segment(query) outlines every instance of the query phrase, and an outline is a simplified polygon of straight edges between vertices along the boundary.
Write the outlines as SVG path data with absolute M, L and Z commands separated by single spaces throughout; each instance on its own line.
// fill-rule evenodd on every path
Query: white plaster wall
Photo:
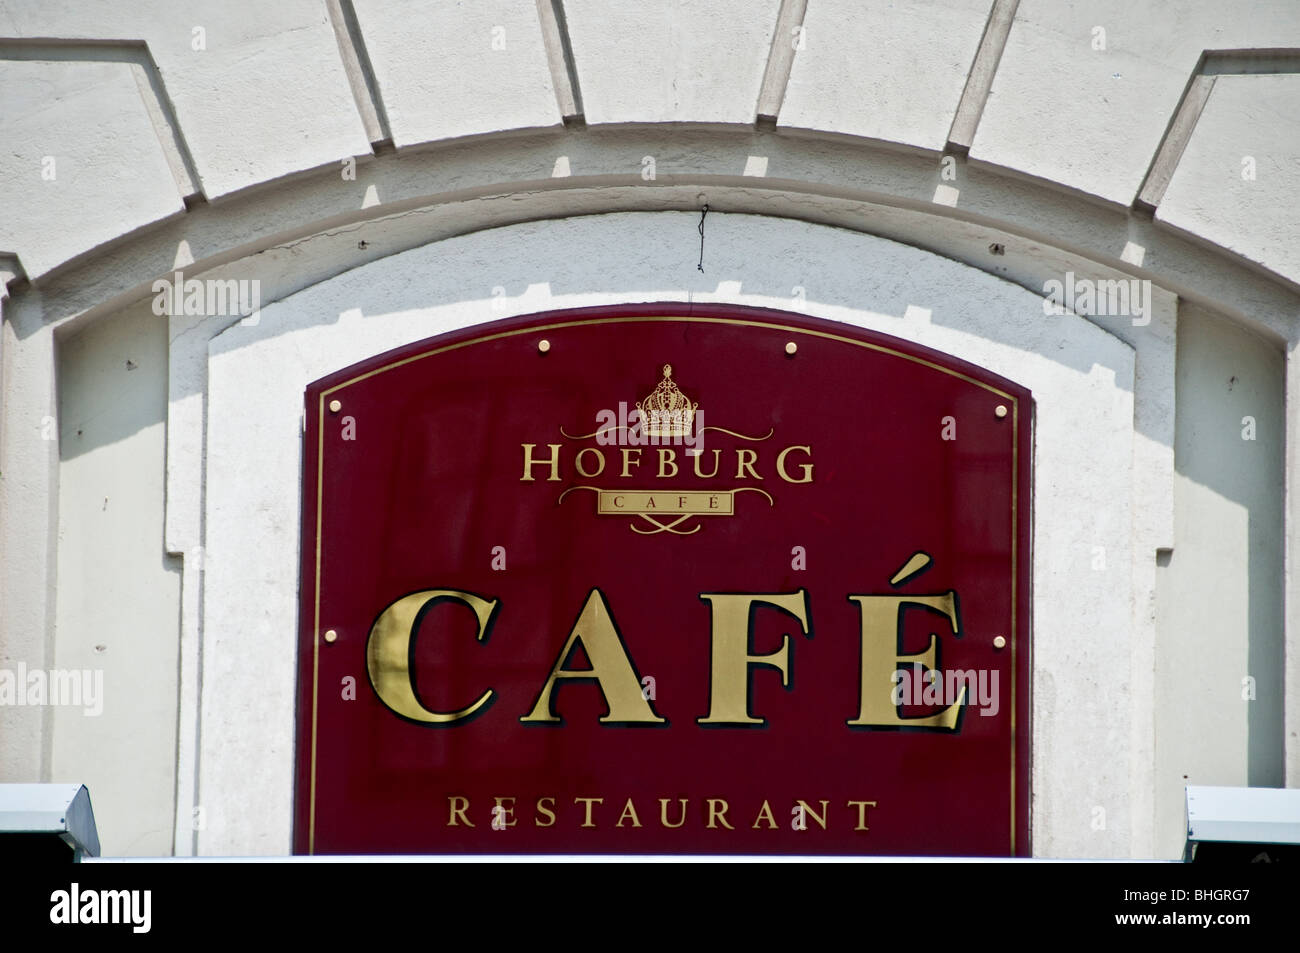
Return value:
M 0 0 L 0 140 L 19 144 L 0 156 L 0 251 L 17 253 L 28 276 L 43 276 L 109 239 L 136 233 L 178 212 L 188 192 L 211 201 L 314 169 L 327 169 L 337 186 L 340 159 L 371 154 L 363 112 L 387 113 L 398 150 L 465 136 L 554 127 L 560 122 L 555 91 L 568 88 L 570 71 L 591 126 L 707 123 L 752 130 L 765 89 L 781 129 L 831 133 L 895 147 L 939 151 L 967 83 L 996 68 L 986 106 L 968 104 L 978 122 L 970 156 L 999 175 L 1027 176 L 1124 207 L 1133 201 L 1203 50 L 1300 47 L 1300 9 L 1290 0 L 1240 0 L 1175 7 L 1122 0 L 1020 0 L 1004 49 L 980 45 L 992 6 L 988 0 L 812 1 L 803 13 L 802 48 L 793 52 L 778 0 L 566 0 L 561 4 L 570 57 L 549 45 L 533 0 L 356 0 L 359 46 L 373 67 L 373 89 L 343 51 L 353 40 L 332 23 L 325 0 L 233 0 L 218 5 L 200 0 Z M 1197 236 L 1293 278 L 1294 190 L 1288 159 L 1297 152 L 1293 102 L 1296 55 L 1284 54 L 1279 76 L 1223 76 L 1187 156 L 1197 180 L 1189 197 L 1178 190 L 1168 219 Z M 1246 206 L 1200 185 L 1220 151 L 1248 150 L 1278 174 L 1261 175 Z M 52 189 L 36 177 L 44 155 L 57 155 L 81 177 Z M 618 169 L 635 171 L 651 151 L 621 157 Z M 152 90 L 141 65 L 156 66 L 159 91 Z M 505 49 L 492 49 L 492 29 L 504 30 Z M 1092 49 L 1096 28 L 1106 30 L 1106 48 Z M 946 181 L 944 189 L 966 194 L 965 182 Z M 1262 220 L 1268 241 L 1251 240 Z M 175 115 L 161 115 L 159 95 Z
M 1133 201 L 1182 93 L 1203 50 L 1271 49 L 1300 47 L 1300 7 L 1290 0 L 1259 0 L 1247 3 L 1135 3 L 1130 0 L 1089 0 L 1085 3 L 1063 3 L 1058 0 L 1020 0 L 970 156 L 1063 184 L 1125 206 Z M 1263 133 L 1267 127 L 1256 123 L 1253 130 Z
M 675 214 L 621 214 L 530 224 L 483 232 L 422 247 L 340 275 L 263 309 L 257 326 L 234 326 L 213 339 L 209 350 L 202 704 L 199 798 L 209 822 L 197 841 L 200 853 L 281 853 L 289 850 L 294 715 L 296 599 L 302 391 L 314 378 L 400 344 L 493 318 L 554 308 L 642 300 L 708 300 L 786 308 L 881 330 L 979 363 L 1033 388 L 1038 403 L 1035 562 L 1034 832 L 1036 853 L 1052 856 L 1126 856 L 1132 831 L 1127 809 L 1133 700 L 1129 688 L 1133 585 L 1122 569 L 1109 576 L 1084 572 L 1094 539 L 1106 539 L 1118 567 L 1129 565 L 1133 502 L 1134 351 L 1082 318 L 1044 316 L 1040 298 L 974 269 L 886 240 L 794 222 L 743 216 L 721 216 L 708 234 L 708 276 L 695 272 L 698 244 L 693 219 Z M 1091 829 L 1091 807 L 1107 804 L 1109 825 L 1103 832 Z M 498 307 L 484 291 L 495 284 L 508 290 Z
M 52 37 L 75 41 L 145 41 L 159 70 L 183 136 L 193 156 L 203 194 L 212 198 L 273 178 L 369 151 L 324 3 L 317 0 L 284 0 L 211 3 L 207 0 L 139 0 L 87 3 L 80 0 L 0 0 L 0 37 Z M 100 111 L 109 117 L 139 98 L 139 94 L 100 97 Z M 81 129 L 81 149 L 92 152 L 103 140 Z M 57 132 L 59 120 L 47 117 L 47 131 Z M 202 48 L 198 48 L 198 30 L 202 30 Z
M 1300 75 L 1295 74 L 1218 76 L 1157 213 L 1160 221 L 1215 242 L 1269 267 L 1294 282 L 1300 282 L 1300 247 L 1295 231 L 1300 200 Z
M 0 384 L 2 391 L 0 433 L 0 664 L 13 671 L 21 664 L 31 668 L 46 668 L 50 661 L 54 618 L 55 564 L 57 552 L 57 408 L 54 333 L 41 325 L 39 295 L 25 298 L 26 308 L 11 299 L 3 302 L 4 321 L 0 344 Z M 0 732 L 0 777 L 7 781 L 49 781 L 50 710 L 34 707 L 17 707 L 3 711 L 4 730 Z
M 426 3 L 421 0 L 357 0 L 355 8 L 387 112 L 395 146 L 514 128 L 553 126 L 561 121 L 535 4 L 529 0 L 506 3 Z
M 179 565 L 163 554 L 164 446 L 166 433 L 168 344 L 165 319 L 155 316 L 146 301 L 61 343 L 59 350 L 60 409 L 59 528 L 57 615 L 52 667 L 95 673 L 102 682 L 101 714 L 63 705 L 53 710 L 50 780 L 82 783 L 89 787 L 104 855 L 166 855 L 172 852 L 175 800 L 178 675 Z
M 40 275 L 89 248 L 182 209 L 182 203 L 138 89 L 132 66 L 122 63 L 0 60 L 0 118 L 5 146 L 0 153 L 0 248 L 22 248 L 22 261 L 29 274 Z M 76 223 L 76 227 L 50 227 L 50 223 Z M 115 102 L 117 108 L 105 109 L 106 102 Z
M 796 51 L 779 123 L 798 128 L 851 134 L 938 150 L 943 150 L 989 14 L 990 0 L 908 0 L 900 3 L 880 0 L 812 0 L 804 19 L 803 47 Z
M 1157 652 L 1154 684 L 1141 690 L 1154 694 L 1156 721 L 1156 798 L 1166 809 L 1157 816 L 1157 856 L 1180 857 L 1186 836 L 1183 811 L 1176 810 L 1185 784 L 1283 786 L 1283 643 L 1281 570 L 1282 526 L 1281 472 L 1285 425 L 1281 350 L 1191 305 L 1180 306 L 1176 472 L 1173 483 L 1177 545 L 1159 571 Z
M 636 0 L 568 0 L 564 3 L 587 120 L 592 123 L 635 122 L 675 122 L 752 123 L 779 8 L 779 0 L 748 0 L 741 6 L 729 0 L 661 0 L 653 5 Z

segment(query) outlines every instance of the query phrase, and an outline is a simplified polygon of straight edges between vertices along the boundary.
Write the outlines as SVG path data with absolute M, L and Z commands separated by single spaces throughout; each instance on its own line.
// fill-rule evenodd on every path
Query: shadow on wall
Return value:
M 168 402 L 168 321 L 153 314 L 147 301 L 136 304 L 57 343 L 58 418 L 57 422 L 60 460 L 68 461 L 126 438 L 147 427 L 166 423 Z M 42 422 L 53 438 L 55 421 Z
M 586 304 L 583 296 L 616 296 L 625 301 L 685 300 L 759 304 L 836 319 L 838 309 L 867 310 L 903 322 L 917 322 L 947 327 L 1050 359 L 1085 375 L 1092 372 L 1106 344 L 1083 353 L 1065 346 L 1060 323 L 1074 317 L 1044 315 L 1041 300 L 988 272 L 901 243 L 845 229 L 753 215 L 709 214 L 705 222 L 702 274 L 697 267 L 701 259 L 700 215 L 693 212 L 650 212 L 546 220 L 481 231 L 405 251 L 352 269 L 362 279 L 310 287 L 282 301 L 309 296 L 320 325 L 338 321 L 341 315 L 380 316 L 436 308 L 452 309 L 454 320 L 448 330 L 515 315 Z M 299 321 L 287 326 L 276 304 L 265 305 L 257 326 L 232 325 L 213 340 L 212 353 L 232 351 L 246 344 L 305 328 Z M 1011 313 L 992 313 L 988 305 L 1012 288 L 1026 304 Z M 573 274 L 573 257 L 588 258 L 587 279 L 579 284 L 556 277 Z M 1098 327 L 1095 334 L 1112 342 L 1118 371 L 1128 347 Z M 514 265 L 511 250 L 530 243 L 550 251 L 517 255 L 531 266 Z M 550 256 L 558 262 L 554 271 L 538 269 L 535 262 Z M 596 241 L 591 236 L 591 219 L 602 219 Z
M 1248 332 L 1184 303 L 1179 316 L 1175 471 L 1180 476 L 1234 504 L 1235 513 L 1191 487 L 1183 490 L 1192 504 L 1177 522 L 1175 548 L 1166 569 L 1199 576 L 1194 587 L 1177 591 L 1199 623 L 1187 636 L 1187 649 L 1203 639 L 1211 645 L 1236 646 L 1244 623 L 1248 656 L 1226 671 L 1213 673 L 1215 681 L 1179 692 L 1184 709 L 1169 713 L 1192 722 L 1244 707 L 1249 743 L 1244 760 L 1248 776 L 1232 783 L 1284 787 L 1283 501 L 1284 497 L 1285 365 L 1280 350 Z M 1227 574 L 1229 555 L 1242 548 L 1249 570 L 1245 582 Z M 1165 659 L 1169 666 L 1188 666 L 1193 660 Z M 1187 553 L 1186 539 L 1198 549 Z M 1222 779 L 1206 779 L 1206 783 L 1229 783 Z

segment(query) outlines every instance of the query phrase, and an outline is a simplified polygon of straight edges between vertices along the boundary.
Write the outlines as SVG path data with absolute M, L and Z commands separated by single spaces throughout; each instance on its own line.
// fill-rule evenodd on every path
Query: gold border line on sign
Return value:
M 323 392 L 322 397 L 327 396 L 363 380 L 419 360 L 477 344 L 516 336 L 566 328 L 607 324 L 672 322 L 723 324 L 735 326 L 764 328 L 799 333 L 855 345 L 901 358 L 958 378 L 1014 402 L 1015 397 L 993 386 L 925 359 L 883 346 L 831 333 L 768 322 L 721 318 L 682 316 L 656 316 L 634 317 L 628 316 L 562 322 L 504 331 L 460 342 L 404 358 L 364 373 L 334 386 Z
M 317 713 L 320 637 L 320 587 L 322 540 L 322 522 L 321 513 L 323 494 L 323 465 L 324 445 L 323 441 L 324 397 L 320 396 L 318 410 L 318 429 L 316 533 L 315 544 L 314 638 L 313 655 L 311 766 L 311 776 L 309 810 L 309 854 L 314 854 L 315 789 L 317 756 Z
M 1017 596 L 1017 550 L 1018 450 L 1018 401 L 1013 399 L 1012 422 L 1011 525 L 1012 552 L 1011 559 L 1011 698 L 1010 728 L 1011 740 L 1010 754 L 1011 760 L 1011 815 L 1010 834 L 1011 848 L 1010 853 L 1014 858 L 1016 851 L 1016 691 L 1017 670 L 1016 655 L 1018 638 L 1016 624 Z
M 320 631 L 320 587 L 322 548 L 322 525 L 325 398 L 352 385 L 419 360 L 491 341 L 567 328 L 613 324 L 674 322 L 718 324 L 776 330 L 806 335 L 856 346 L 909 361 L 961 380 L 1010 401 L 1012 405 L 1011 569 L 1011 763 L 1011 855 L 1015 856 L 1016 814 L 1016 648 L 1018 637 L 1016 626 L 1016 583 L 1018 459 L 1018 398 L 989 384 L 931 361 L 881 345 L 828 332 L 771 322 L 727 318 L 661 315 L 657 316 L 630 316 L 584 319 L 531 326 L 486 335 L 409 356 L 351 378 L 319 394 L 316 506 L 315 605 L 313 659 L 312 712 L 310 759 L 308 854 L 314 854 L 314 832 L 316 797 Z

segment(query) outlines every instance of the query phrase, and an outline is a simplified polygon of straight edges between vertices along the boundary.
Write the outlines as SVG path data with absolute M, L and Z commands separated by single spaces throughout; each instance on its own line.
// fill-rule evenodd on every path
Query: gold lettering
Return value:
M 687 799 L 683 798 L 679 799 L 681 808 L 679 821 L 675 824 L 669 824 L 667 817 L 667 810 L 668 798 L 660 798 L 661 812 L 661 824 L 666 827 L 673 828 L 679 828 L 685 823 L 687 806 Z
M 857 825 L 854 830 L 865 831 L 869 829 L 866 824 L 866 807 L 877 807 L 877 801 L 861 801 L 849 800 L 846 806 L 856 806 L 858 814 Z
M 512 827 L 517 825 L 517 820 L 513 817 L 515 797 L 494 797 L 496 807 L 500 809 L 497 813 L 505 819 L 503 823 L 505 827 Z M 510 806 L 506 807 L 505 802 L 509 802 Z
M 662 448 L 658 450 L 659 461 L 658 478 L 674 477 L 678 474 L 679 468 L 676 462 L 676 451 L 672 448 Z M 671 466 L 671 472 L 665 472 L 665 468 Z
M 481 714 L 492 702 L 495 693 L 489 688 L 471 705 L 458 711 L 446 713 L 435 712 L 425 707 L 416 692 L 415 677 L 409 663 L 414 655 L 413 648 L 422 619 L 441 602 L 459 603 L 469 607 L 476 615 L 478 622 L 477 641 L 487 641 L 499 600 L 485 600 L 471 593 L 453 590 L 424 590 L 403 597 L 386 608 L 373 625 L 367 641 L 366 656 L 370 679 L 381 702 L 392 711 L 405 718 L 425 724 L 448 726 Z
M 858 717 L 846 723 L 851 726 L 880 727 L 929 727 L 947 730 L 954 729 L 966 696 L 965 684 L 956 701 L 939 713 L 915 718 L 903 718 L 894 702 L 895 683 L 894 672 L 918 662 L 926 669 L 934 669 L 936 665 L 938 636 L 931 632 L 929 648 L 918 654 L 900 654 L 904 615 L 907 606 L 922 606 L 941 612 L 951 623 L 954 635 L 960 635 L 955 596 L 955 591 L 937 595 L 899 595 L 849 596 L 849 601 L 859 603 L 861 623 L 860 711 Z
M 752 478 L 762 480 L 763 478 L 754 470 L 753 465 L 757 459 L 757 455 L 756 451 L 749 449 L 737 449 L 737 468 L 736 479 L 745 478 L 745 471 L 747 470 Z
M 626 478 L 631 476 L 630 467 L 632 462 L 631 457 L 632 453 L 636 455 L 635 463 L 639 467 L 641 450 L 638 448 L 629 448 L 625 447 L 621 448 L 622 460 L 622 469 L 621 476 Z
M 468 798 L 460 796 L 449 796 L 449 818 L 447 826 L 458 826 L 462 822 L 465 826 L 472 827 L 476 826 L 468 819 L 465 813 L 469 804 Z M 459 816 L 460 820 L 456 820 Z
M 549 827 L 554 825 L 556 817 L 554 813 L 548 807 L 543 806 L 543 802 L 549 802 L 553 806 L 556 799 L 553 797 L 540 797 L 536 803 L 536 811 L 543 813 L 550 819 L 546 823 L 542 823 L 542 821 L 535 817 L 534 822 L 535 826 L 542 827 Z
M 705 474 L 701 472 L 700 461 L 704 454 L 702 449 L 699 454 L 694 455 L 694 472 L 697 477 L 706 479 L 716 477 L 720 467 L 720 461 L 721 451 L 715 448 L 712 452 L 714 456 L 714 466 L 712 472 Z
M 801 479 L 792 479 L 785 468 L 785 459 L 792 451 L 799 450 L 810 456 L 812 451 L 809 446 L 790 446 L 781 451 L 776 460 L 776 465 L 779 476 L 788 483 L 810 483 L 813 479 L 813 463 L 798 464 L 798 468 L 802 471 Z
M 598 720 L 604 724 L 664 724 L 667 720 L 657 714 L 642 692 L 641 679 L 627 653 L 602 591 L 595 587 L 589 595 L 530 713 L 520 718 L 520 722 L 561 724 L 562 720 L 554 711 L 552 696 L 559 679 L 596 681 L 604 697 L 609 711 Z M 591 663 L 591 669 L 573 670 L 565 667 L 579 641 Z
M 634 808 L 632 800 L 628 798 L 622 813 L 616 823 L 616 827 L 622 827 L 624 823 L 624 819 L 630 816 L 632 825 L 638 828 L 642 827 Z
M 579 826 L 585 828 L 594 828 L 595 826 L 592 815 L 593 804 L 598 804 L 603 802 L 603 798 L 583 798 L 579 797 L 574 799 L 575 803 L 584 803 L 585 809 L 585 821 Z
M 602 452 L 596 448 L 588 447 L 578 452 L 575 458 L 575 466 L 581 476 L 586 477 L 592 477 L 597 476 L 602 472 L 605 467 L 605 459 Z M 584 454 L 594 454 L 598 461 L 598 465 L 593 471 L 589 472 L 583 467 L 583 462 Z
M 532 474 L 532 468 L 536 465 L 549 465 L 551 474 L 547 479 L 548 482 L 560 481 L 559 464 L 559 457 L 561 445 L 555 444 L 547 444 L 551 451 L 550 459 L 533 459 L 532 450 L 538 445 L 534 444 L 522 444 L 524 456 L 524 467 L 521 482 L 530 482 L 535 480 Z
M 767 819 L 769 829 L 776 829 L 777 825 L 768 801 L 765 799 L 757 817 L 751 828 L 757 829 L 761 821 Z
M 780 650 L 766 655 L 750 655 L 754 609 L 761 605 L 772 606 L 789 614 L 800 622 L 803 634 L 810 637 L 806 590 L 801 589 L 794 593 L 774 594 L 740 594 L 704 593 L 699 597 L 712 605 L 712 648 L 710 709 L 708 716 L 696 719 L 699 724 L 767 725 L 766 719 L 755 717 L 750 713 L 750 667 L 765 666 L 776 668 L 781 674 L 783 688 L 790 689 L 789 673 L 791 636 L 785 633 Z
M 803 799 L 798 799 L 797 804 L 807 816 L 811 816 L 819 825 L 824 831 L 826 828 L 826 819 L 829 801 L 821 799 L 822 813 L 820 817 Z
M 721 822 L 722 826 L 728 829 L 735 830 L 726 819 L 726 814 L 729 808 L 727 800 L 719 798 L 708 798 L 708 821 L 706 826 L 709 828 L 716 828 L 715 819 Z M 721 810 L 716 809 L 717 804 L 721 804 Z

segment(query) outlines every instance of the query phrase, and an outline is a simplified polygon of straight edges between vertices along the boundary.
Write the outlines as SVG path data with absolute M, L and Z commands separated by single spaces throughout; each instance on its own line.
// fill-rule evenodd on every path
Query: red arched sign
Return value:
M 306 390 L 295 848 L 298 852 L 711 853 L 1026 855 L 1029 851 L 1029 644 L 1031 395 L 1024 388 L 944 354 L 842 324 L 758 308 L 657 304 L 558 311 L 469 328 L 380 355 L 314 383 Z

